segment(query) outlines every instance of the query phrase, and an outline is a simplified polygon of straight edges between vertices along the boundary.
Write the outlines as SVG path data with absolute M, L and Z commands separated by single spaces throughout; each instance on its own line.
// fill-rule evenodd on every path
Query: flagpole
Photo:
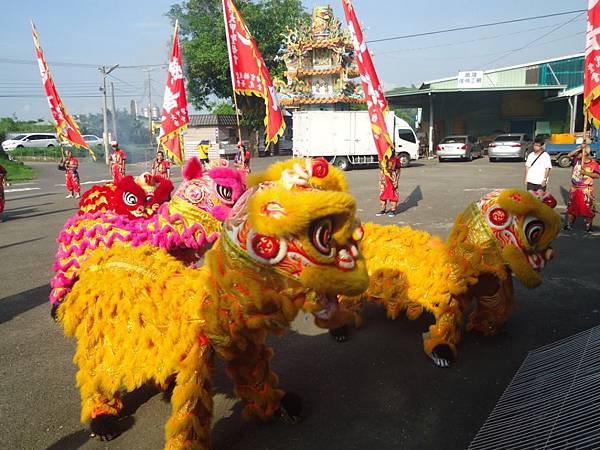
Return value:
M 230 46 L 231 44 L 227 19 L 226 12 L 225 2 L 230 0 L 223 0 L 222 4 L 223 8 L 223 12 L 224 22 L 227 44 L 227 50 L 229 61 L 230 70 L 230 74 L 232 85 L 233 98 L 237 125 L 238 135 L 238 139 L 239 143 L 243 145 L 242 140 L 239 112 L 236 93 L 235 88 L 235 80 L 234 76 L 232 56 L 230 50 Z M 245 152 L 242 152 L 241 159 L 242 163 L 245 163 Z

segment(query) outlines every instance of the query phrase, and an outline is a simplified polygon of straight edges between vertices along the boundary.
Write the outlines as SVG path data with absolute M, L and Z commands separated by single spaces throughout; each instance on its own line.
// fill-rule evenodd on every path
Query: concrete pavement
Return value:
M 598 324 L 600 314 L 600 282 L 598 278 L 599 232 L 588 238 L 578 231 L 555 240 L 556 258 L 544 271 L 545 281 L 540 288 L 528 291 L 516 283 L 517 305 L 503 333 L 490 339 L 474 333 L 467 333 L 460 347 L 460 357 L 451 369 L 436 369 L 422 352 L 421 333 L 427 328 L 428 318 L 413 322 L 402 319 L 390 322 L 382 309 L 367 307 L 362 328 L 353 332 L 350 342 L 338 344 L 300 317 L 285 337 L 272 339 L 275 351 L 272 367 L 279 374 L 282 387 L 302 395 L 305 403 L 305 420 L 298 425 L 244 423 L 221 365 L 217 366 L 215 385 L 217 420 L 213 433 L 215 449 L 462 449 L 468 445 L 529 350 Z M 159 449 L 164 445 L 163 430 L 170 409 L 153 390 L 143 389 L 127 398 L 131 429 L 109 444 L 92 440 L 79 420 L 79 400 L 71 361 L 75 345 L 49 317 L 48 286 L 58 230 L 76 209 L 76 201 L 64 198 L 63 177 L 54 164 L 34 164 L 40 175 L 36 182 L 20 186 L 39 189 L 7 193 L 6 222 L 0 224 L 0 448 L 23 449 Z M 420 162 L 404 170 L 401 177 L 401 213 L 394 219 L 373 216 L 378 209 L 376 169 L 358 170 L 347 173 L 351 190 L 358 200 L 361 219 L 409 225 L 446 237 L 455 216 L 469 203 L 494 188 L 522 186 L 523 163 L 489 163 L 483 159 L 468 163 Z M 569 169 L 552 169 L 550 189 L 559 202 L 559 212 L 564 212 L 564 197 L 569 184 Z M 108 179 L 105 166 L 82 163 L 82 181 Z M 275 159 L 253 159 L 253 170 L 259 170 Z

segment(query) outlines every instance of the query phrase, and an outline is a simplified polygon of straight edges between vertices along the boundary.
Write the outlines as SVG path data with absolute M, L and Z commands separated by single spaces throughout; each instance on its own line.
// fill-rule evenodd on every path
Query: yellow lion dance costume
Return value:
M 476 203 L 471 204 L 458 216 L 446 242 L 426 232 L 393 225 L 364 224 L 364 235 L 358 247 L 366 260 L 369 277 L 369 287 L 364 296 L 371 302 L 385 307 L 390 318 L 394 319 L 403 311 L 410 320 L 418 318 L 424 309 L 433 314 L 435 322 L 424 336 L 424 350 L 439 367 L 447 367 L 456 355 L 465 313 L 474 305 L 466 328 L 494 335 L 506 320 L 514 302 L 511 272 L 528 288 L 534 288 L 543 281 L 538 272 L 553 255 L 550 245 L 560 230 L 559 215 L 553 211 L 556 201 L 547 193 L 541 199 L 525 191 L 508 189 L 491 192 Z M 342 300 L 354 304 L 360 297 Z
M 172 413 L 165 428 L 167 449 L 209 449 L 212 402 L 211 383 L 214 354 L 226 360 L 228 374 L 234 379 L 236 393 L 244 403 L 244 415 L 268 419 L 277 414 L 292 414 L 286 407 L 286 395 L 277 386 L 277 376 L 268 369 L 273 352 L 264 344 L 268 332 L 283 333 L 302 307 L 313 313 L 321 326 L 338 326 L 349 318 L 337 309 L 337 295 L 356 295 L 367 289 L 368 281 L 364 259 L 358 254 L 356 237 L 361 234 L 355 218 L 355 199 L 344 192 L 345 182 L 340 171 L 310 160 L 306 162 L 292 161 L 270 170 L 280 173 L 279 181 L 259 182 L 246 192 L 233 209 L 216 244 L 205 256 L 205 265 L 198 269 L 190 269 L 162 250 L 146 246 L 96 251 L 82 266 L 79 279 L 57 311 L 66 335 L 78 338 L 74 361 L 79 367 L 77 379 L 82 401 L 81 422 L 92 420 L 92 430 L 104 437 L 114 437 L 115 418 L 122 406 L 118 389 L 131 391 L 150 381 L 163 385 L 176 377 L 171 401 Z

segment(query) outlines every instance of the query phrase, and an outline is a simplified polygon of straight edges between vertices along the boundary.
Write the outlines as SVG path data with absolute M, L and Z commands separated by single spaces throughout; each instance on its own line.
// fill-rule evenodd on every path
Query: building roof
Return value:
M 227 115 L 205 114 L 197 114 L 189 116 L 189 127 L 198 127 L 209 126 L 213 127 L 224 126 L 237 126 L 237 121 L 235 115 Z
M 542 60 L 496 69 L 482 71 L 472 70 L 481 81 L 479 87 L 472 87 L 460 84 L 458 75 L 441 79 L 426 81 L 418 88 L 397 92 L 391 91 L 385 94 L 389 98 L 405 98 L 416 95 L 427 95 L 431 93 L 454 92 L 510 91 L 517 90 L 547 90 L 569 91 L 583 85 L 583 75 L 584 53 L 576 54 Z
M 488 70 L 485 70 L 484 73 L 487 74 L 498 72 L 505 71 L 533 66 L 535 65 L 546 64 L 563 60 L 581 57 L 585 56 L 585 53 L 578 53 L 574 54 L 560 57 L 556 57 L 532 62 L 524 63 L 516 65 L 500 68 Z M 440 82 L 452 80 L 457 78 L 457 76 L 453 76 L 429 81 L 424 81 L 423 84 L 432 84 Z

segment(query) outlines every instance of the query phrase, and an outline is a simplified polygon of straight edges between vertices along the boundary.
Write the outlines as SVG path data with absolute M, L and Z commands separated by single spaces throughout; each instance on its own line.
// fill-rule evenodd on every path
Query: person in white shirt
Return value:
M 533 151 L 527 157 L 525 165 L 525 183 L 528 191 L 546 191 L 549 178 L 549 174 L 552 167 L 551 159 L 548 153 L 544 151 L 544 142 L 542 138 L 536 138 L 533 147 Z

